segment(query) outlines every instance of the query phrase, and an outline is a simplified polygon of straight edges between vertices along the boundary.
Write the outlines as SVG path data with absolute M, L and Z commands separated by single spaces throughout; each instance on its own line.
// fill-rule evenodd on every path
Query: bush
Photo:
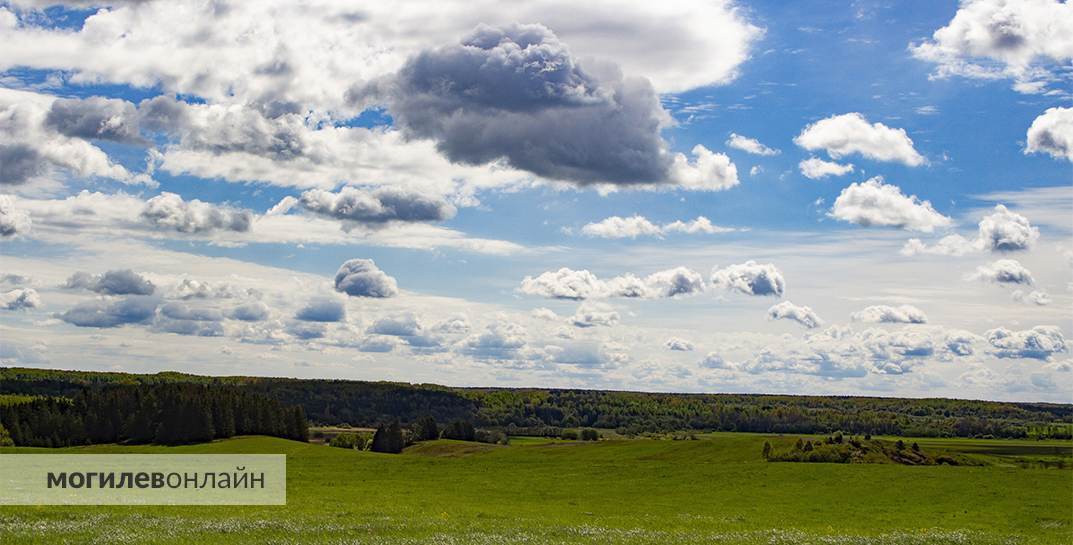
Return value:
M 502 431 L 496 430 L 477 430 L 475 434 L 475 441 L 483 443 L 506 445 L 509 444 L 509 436 Z
M 600 437 L 599 431 L 591 428 L 586 428 L 581 430 L 580 435 L 581 440 L 588 441 L 598 441 Z
M 366 439 L 364 436 L 354 433 L 340 433 L 332 438 L 329 443 L 329 446 L 333 447 L 360 450 L 364 450 L 366 445 Z
M 571 429 L 563 429 L 560 437 L 561 439 L 575 441 L 579 439 L 579 435 L 577 430 Z
M 14 443 L 7 429 L 0 423 L 0 447 L 9 446 L 14 446 Z

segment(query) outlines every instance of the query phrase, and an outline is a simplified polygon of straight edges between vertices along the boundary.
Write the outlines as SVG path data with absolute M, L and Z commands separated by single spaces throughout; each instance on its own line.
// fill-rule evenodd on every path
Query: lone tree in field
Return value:
M 590 428 L 583 428 L 580 433 L 580 438 L 585 441 L 598 441 L 600 436 L 598 431 L 594 429 Z
M 389 425 L 380 424 L 374 434 L 370 450 L 374 452 L 387 453 L 399 453 L 403 450 L 405 443 L 401 426 L 397 419 Z
M 413 428 L 413 441 L 420 441 L 434 440 L 438 438 L 440 434 L 436 420 L 431 416 L 426 416 L 417 420 Z

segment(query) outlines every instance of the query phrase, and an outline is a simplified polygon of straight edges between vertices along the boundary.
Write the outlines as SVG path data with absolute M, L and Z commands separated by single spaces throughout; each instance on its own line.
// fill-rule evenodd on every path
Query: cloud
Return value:
M 111 299 L 100 299 L 83 302 L 57 316 L 62 320 L 78 327 L 110 328 L 130 324 L 147 322 L 154 317 L 158 305 L 160 301 L 155 297 L 137 295 Z
M 286 332 L 298 340 L 308 340 L 319 339 L 325 337 L 327 330 L 323 323 L 318 322 L 296 321 L 291 321 L 286 326 Z
M 297 312 L 295 316 L 296 320 L 311 322 L 338 322 L 345 321 L 346 317 L 346 311 L 344 305 L 339 301 L 327 298 L 315 298 Z
M 984 247 L 992 251 L 1004 252 L 1026 250 L 1032 247 L 1039 238 L 1039 230 L 1031 225 L 1026 217 L 1010 211 L 1004 205 L 1000 204 L 995 206 L 994 213 L 984 217 L 979 224 L 979 239 Z
M 1017 261 L 1012 259 L 999 259 L 987 265 L 977 267 L 976 271 L 967 277 L 970 280 L 981 280 L 995 283 L 1010 284 L 1023 284 L 1030 285 L 1034 283 L 1033 277 L 1030 271 Z
M 810 307 L 796 305 L 789 301 L 784 301 L 769 308 L 767 312 L 769 319 L 787 319 L 792 320 L 810 329 L 816 328 L 823 325 L 823 321 Z
M 930 246 L 919 239 L 913 238 L 907 241 L 900 253 L 906 256 L 922 254 L 960 256 L 984 251 L 999 252 L 1007 252 L 1028 250 L 1034 246 L 1039 237 L 1039 230 L 1031 224 L 1025 216 L 1010 211 L 1001 203 L 995 207 L 993 213 L 983 217 L 978 225 L 977 239 L 971 240 L 957 234 L 949 234 Z
M 1054 107 L 1047 110 L 1033 121 L 1027 132 L 1025 153 L 1046 153 L 1057 159 L 1066 159 L 1073 162 L 1073 108 Z
M 399 290 L 395 279 L 389 276 L 378 268 L 372 259 L 351 259 L 342 264 L 336 274 L 334 281 L 335 290 L 356 297 L 389 298 L 397 295 Z
M 947 25 L 935 31 L 931 39 L 908 47 L 914 57 L 937 65 L 931 77 L 941 78 L 955 76 L 977 79 L 1014 79 L 1017 83 L 1014 88 L 1023 91 L 1039 91 L 1044 84 L 1055 77 L 1048 69 L 1047 63 L 1062 65 L 1073 58 L 1073 43 L 1068 38 L 1073 32 L 1073 6 L 1067 3 L 1050 0 L 978 0 L 963 3 Z
M 974 354 L 975 350 L 973 345 L 982 340 L 981 337 L 970 332 L 959 330 L 952 330 L 946 334 L 943 343 L 947 349 L 953 354 L 957 356 L 966 356 Z
M 32 222 L 30 214 L 26 211 L 18 208 L 15 198 L 9 195 L 0 195 L 0 238 L 12 238 L 29 233 L 32 226 Z M 4 164 L 3 157 L 0 157 L 0 165 Z M 0 172 L 0 179 L 3 179 L 4 174 Z M 0 168 L 6 168 L 1 165 Z
M 540 307 L 532 310 L 529 314 L 535 318 L 543 320 L 554 321 L 558 319 L 559 317 L 555 312 L 550 309 L 544 307 Z
M 724 144 L 729 147 L 741 150 L 751 154 L 763 156 L 772 156 L 780 154 L 779 150 L 770 148 L 764 145 L 755 139 L 732 133 L 729 138 Z
M 191 336 L 214 337 L 223 336 L 225 332 L 222 323 L 224 316 L 218 309 L 203 307 L 196 307 L 180 302 L 168 302 L 161 306 L 151 328 L 157 331 Z
M 855 321 L 869 323 L 896 323 L 919 324 L 927 323 L 927 317 L 923 311 L 911 305 L 903 305 L 895 307 L 886 305 L 874 305 L 853 313 L 850 317 Z
M 84 289 L 106 295 L 152 295 L 155 290 L 155 285 L 147 279 L 129 269 L 122 270 L 111 270 L 101 274 L 93 275 L 83 272 L 77 272 L 68 278 L 63 287 L 70 289 Z
M 604 326 L 608 327 L 616 325 L 620 319 L 620 315 L 609 306 L 598 303 L 590 303 L 586 302 L 579 306 L 570 320 L 573 325 L 580 328 L 586 328 L 598 326 Z
M 247 210 L 240 210 L 225 206 L 216 205 L 195 199 L 185 202 L 180 195 L 164 192 L 146 201 L 140 215 L 143 220 L 157 228 L 172 230 L 184 233 L 208 233 L 220 230 L 243 232 L 249 231 L 254 216 Z
M 1050 304 L 1051 300 L 1046 292 L 1033 290 L 1033 291 L 1027 293 L 1021 290 L 1015 290 L 1011 295 L 1013 300 L 1027 304 L 1033 304 L 1039 306 L 1045 306 Z
M 987 331 L 984 335 L 990 345 L 994 348 L 993 353 L 997 358 L 1025 358 L 1043 360 L 1048 360 L 1055 354 L 1065 352 L 1067 348 L 1060 328 L 1053 326 L 1036 326 L 1027 330 L 1013 331 L 1001 327 Z
M 194 299 L 227 299 L 237 297 L 243 292 L 228 284 L 215 284 L 184 277 L 171 291 L 170 296 L 176 298 L 185 300 Z
M 613 277 L 605 281 L 599 278 L 588 270 L 573 270 L 565 267 L 555 271 L 547 271 L 535 277 L 525 276 L 518 290 L 521 293 L 555 299 L 577 300 L 618 297 L 627 298 L 666 298 L 699 293 L 704 290 L 703 276 L 696 272 L 684 267 L 679 267 L 656 272 L 642 278 L 631 274 Z
M 798 163 L 801 174 L 810 179 L 821 179 L 830 176 L 841 176 L 850 173 L 854 171 L 854 165 L 850 164 L 842 164 L 835 162 L 826 161 L 815 157 L 811 157 Z
M 713 352 L 709 353 L 700 361 L 699 365 L 704 368 L 711 369 L 736 369 L 739 367 L 736 364 L 725 359 L 720 354 Z
M 472 357 L 478 360 L 511 360 L 521 357 L 526 346 L 525 333 L 523 329 L 516 324 L 508 322 L 496 322 L 487 326 L 483 332 L 472 335 L 461 341 L 457 348 L 458 352 Z
M 437 222 L 452 218 L 456 212 L 456 208 L 441 198 L 399 188 L 383 188 L 371 191 L 363 190 L 351 187 L 344 187 L 337 193 L 316 189 L 304 192 L 295 203 L 312 213 L 354 224 L 375 226 L 395 222 Z M 283 208 L 276 208 L 277 212 Z
M 581 5 L 561 0 L 547 0 L 511 6 L 492 1 L 413 1 L 401 10 L 397 6 L 369 4 L 356 11 L 352 4 L 322 3 L 314 9 L 284 1 L 267 1 L 232 5 L 224 11 L 217 6 L 160 1 L 110 3 L 113 8 L 92 12 L 80 28 L 49 28 L 48 19 L 31 12 L 8 12 L 19 24 L 5 29 L 6 46 L 0 58 L 0 70 L 23 67 L 67 72 L 70 81 L 123 83 L 142 88 L 160 87 L 165 93 L 203 97 L 210 102 L 239 102 L 255 104 L 267 111 L 295 109 L 323 112 L 343 109 L 346 89 L 355 82 L 372 81 L 394 72 L 414 53 L 452 39 L 481 23 L 504 24 L 513 21 L 542 21 L 564 38 L 577 56 L 607 59 L 621 64 L 627 72 L 649 76 L 662 94 L 732 81 L 763 31 L 748 21 L 748 13 L 733 2 L 694 0 L 669 4 L 603 2 Z M 598 32 L 592 31 L 592 20 L 605 21 Z M 635 37 L 646 36 L 641 44 Z
M 136 107 L 131 103 L 124 100 L 95 96 L 86 98 L 58 99 L 53 102 L 44 122 L 48 127 L 65 136 L 89 139 L 113 140 L 119 142 L 141 142 Z
M 437 149 L 453 162 L 479 166 L 501 160 L 514 167 L 550 179 L 586 184 L 603 183 L 633 185 L 671 182 L 717 190 L 737 184 L 736 170 L 730 180 L 725 157 L 719 158 L 701 146 L 694 149 L 697 163 L 689 163 L 683 154 L 671 154 L 659 131 L 671 123 L 648 79 L 625 77 L 616 65 L 602 61 L 583 66 L 552 31 L 541 25 L 512 25 L 497 27 L 482 24 L 457 44 L 428 49 L 409 59 L 394 78 L 374 92 L 384 95 L 395 124 L 410 138 L 433 140 Z M 356 92 L 365 101 L 367 89 Z
M 946 228 L 952 224 L 952 220 L 936 211 L 929 201 L 922 201 L 914 195 L 908 196 L 904 195 L 899 187 L 884 182 L 882 177 L 874 177 L 864 182 L 851 184 L 840 193 L 830 211 L 829 216 L 839 220 L 864 226 L 894 227 L 912 231 L 931 232 L 938 228 Z
M 909 166 L 919 166 L 927 163 L 926 159 L 915 150 L 913 143 L 904 129 L 895 129 L 880 123 L 869 123 L 862 114 L 854 112 L 826 118 L 806 126 L 794 140 L 795 144 L 810 151 L 825 150 L 832 158 L 837 160 L 852 154 L 857 154 L 873 160 L 887 162 L 899 162 Z
M 764 296 L 769 295 L 780 297 L 784 294 L 786 284 L 782 273 L 772 264 L 760 264 L 750 260 L 744 263 L 732 265 L 721 269 L 714 269 L 711 276 L 711 282 L 714 287 L 736 291 L 748 295 Z
M 422 328 L 413 312 L 403 314 L 385 317 L 378 319 L 368 328 L 367 333 L 374 334 L 392 336 L 414 336 L 422 333 Z
M 19 185 L 57 173 L 68 173 L 84 178 L 97 177 L 111 179 L 126 183 L 156 184 L 145 174 L 134 175 L 120 164 L 113 162 L 103 150 L 84 139 L 59 133 L 46 122 L 56 97 L 32 92 L 0 88 L 0 185 Z
M 612 216 L 598 222 L 589 223 L 582 227 L 581 233 L 587 236 L 592 237 L 615 239 L 622 238 L 636 238 L 642 236 L 655 236 L 660 237 L 672 233 L 695 234 L 714 234 L 738 231 L 738 229 L 713 225 L 707 217 L 699 216 L 692 221 L 684 222 L 679 220 L 661 225 L 655 224 L 643 216 L 636 215 L 629 217 Z
M 42 303 L 37 291 L 31 288 L 19 288 L 0 294 L 0 308 L 8 310 L 21 310 L 41 307 Z
M 671 337 L 664 342 L 664 346 L 669 350 L 674 351 L 690 352 L 695 350 L 695 346 L 694 343 L 684 339 L 676 337 Z
M 258 302 L 252 302 L 239 305 L 233 308 L 230 312 L 229 317 L 233 319 L 248 322 L 265 321 L 269 315 L 269 308 L 264 303 Z

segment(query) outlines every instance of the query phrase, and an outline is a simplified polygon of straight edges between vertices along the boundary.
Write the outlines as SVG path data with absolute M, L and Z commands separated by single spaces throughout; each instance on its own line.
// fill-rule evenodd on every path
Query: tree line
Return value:
M 1073 437 L 1073 404 L 1019 403 L 952 399 L 908 399 L 871 397 L 732 394 L 674 394 L 588 390 L 479 388 L 453 388 L 425 384 L 248 377 L 208 377 L 170 373 L 147 375 L 7 368 L 0 368 L 0 393 L 35 395 L 68 396 L 88 385 L 185 383 L 232 386 L 275 399 L 285 405 L 301 405 L 310 421 L 318 424 L 369 427 L 398 420 L 406 427 L 429 415 L 440 422 L 469 421 L 479 428 L 502 430 L 509 434 L 558 436 L 563 429 L 582 428 L 612 429 L 624 435 L 686 431 L 724 431 L 827 434 L 839 430 L 849 433 L 936 437 L 1065 438 Z
M 0 426 L 17 446 L 59 447 L 106 443 L 154 443 L 170 445 L 203 442 L 240 435 L 267 435 L 303 441 L 308 440 L 308 423 L 301 405 L 287 406 L 272 398 L 237 386 L 182 383 L 159 383 L 155 384 L 115 384 L 82 388 L 69 397 L 36 397 L 24 402 L 0 406 Z

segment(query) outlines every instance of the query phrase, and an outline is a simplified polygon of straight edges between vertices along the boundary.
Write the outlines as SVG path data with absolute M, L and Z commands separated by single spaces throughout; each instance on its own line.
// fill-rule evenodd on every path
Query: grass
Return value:
M 886 464 L 824 464 L 770 463 L 760 459 L 764 435 L 719 433 L 693 441 L 625 440 L 594 443 L 515 439 L 509 447 L 442 441 L 421 444 L 400 455 L 382 455 L 260 437 L 249 437 L 185 447 L 100 446 L 55 450 L 59 452 L 288 453 L 288 506 L 271 507 L 0 507 L 0 543 L 210 543 L 467 544 L 559 543 L 892 544 L 1063 544 L 1073 542 L 1073 471 L 1002 465 L 1002 455 L 976 453 L 996 463 L 987 467 L 909 466 Z M 973 440 L 945 440 L 964 450 L 988 447 Z M 8 448 L 1 452 L 41 450 Z

